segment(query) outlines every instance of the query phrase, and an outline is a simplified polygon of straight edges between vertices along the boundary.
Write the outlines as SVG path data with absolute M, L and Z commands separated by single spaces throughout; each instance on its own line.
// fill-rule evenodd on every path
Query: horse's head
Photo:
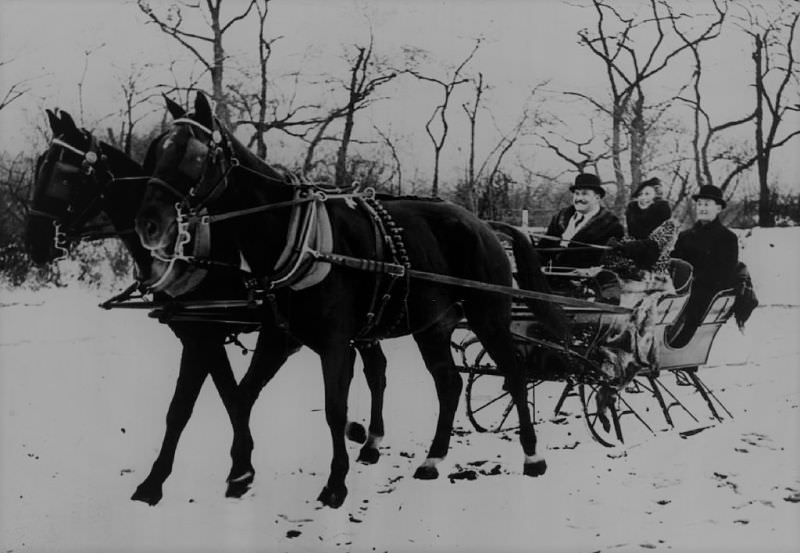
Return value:
M 78 129 L 70 115 L 63 111 L 57 114 L 47 109 L 47 114 L 54 137 L 48 148 L 38 159 L 31 203 L 26 228 L 26 245 L 32 260 L 39 264 L 46 263 L 65 253 L 68 243 L 81 228 L 97 218 L 102 209 L 103 182 L 112 178 L 100 151 L 98 142 L 88 131 Z
M 222 137 L 221 130 L 216 127 L 209 103 L 203 94 L 198 93 L 193 114 L 188 114 L 177 104 L 167 99 L 167 107 L 175 120 L 172 129 L 160 137 L 151 145 L 146 164 L 151 173 L 135 223 L 135 229 L 143 246 L 150 251 L 153 258 L 151 269 L 151 289 L 177 295 L 187 292 L 197 285 L 205 274 L 203 270 L 190 270 L 193 258 L 207 255 L 210 246 L 208 228 L 202 217 L 206 206 L 226 190 L 229 153 L 229 145 Z

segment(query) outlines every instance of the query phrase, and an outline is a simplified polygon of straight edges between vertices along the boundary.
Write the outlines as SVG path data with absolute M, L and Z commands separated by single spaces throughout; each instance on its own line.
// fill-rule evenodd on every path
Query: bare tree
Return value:
M 795 38 L 800 12 L 800 3 L 796 1 L 782 2 L 776 11 L 767 12 L 762 6 L 746 7 L 746 32 L 752 40 L 752 57 L 754 64 L 754 87 L 756 96 L 755 119 L 755 157 L 759 186 L 759 225 L 770 227 L 775 225 L 775 219 L 771 207 L 771 192 L 768 179 L 772 153 L 800 134 L 800 129 L 794 128 L 779 137 L 779 130 L 789 112 L 800 112 L 800 105 L 797 101 L 798 82 Z M 795 84 L 794 94 L 790 95 L 789 84 Z M 796 102 L 792 105 L 787 95 Z
M 270 97 L 270 83 L 268 77 L 268 67 L 273 51 L 273 45 L 284 36 L 279 36 L 267 39 L 266 30 L 266 24 L 271 0 L 256 0 L 255 7 L 258 20 L 258 49 L 257 74 L 252 76 L 246 68 L 243 72 L 246 80 L 255 80 L 258 84 L 258 90 L 254 93 L 247 93 L 245 86 L 233 85 L 228 84 L 227 88 L 232 97 L 231 102 L 246 119 L 241 117 L 235 122 L 235 126 L 244 125 L 252 126 L 254 131 L 250 140 L 249 147 L 255 145 L 257 154 L 263 158 L 267 158 L 267 146 L 265 138 L 266 131 L 276 127 L 268 122 L 268 112 L 275 103 Z
M 397 188 L 393 192 L 398 195 L 402 195 L 403 183 L 402 165 L 399 156 L 397 147 L 394 140 L 386 133 L 376 126 L 372 126 L 374 130 L 382 140 L 386 146 L 388 148 L 394 163 L 394 170 L 391 176 L 392 178 L 397 177 Z
M 79 111 L 79 120 L 81 125 L 85 125 L 85 119 L 83 90 L 86 78 L 88 72 L 91 55 L 96 51 L 104 47 L 105 43 L 100 44 L 100 45 L 87 49 L 83 51 L 83 65 L 80 78 L 77 84 L 77 88 Z
M 600 161 L 612 159 L 612 150 L 604 140 L 600 138 L 595 130 L 593 121 L 589 121 L 589 131 L 588 136 L 576 139 L 567 136 L 563 136 L 552 130 L 540 131 L 535 134 L 544 146 L 578 173 L 582 173 L 591 170 L 599 176 L 601 172 L 599 168 Z
M 1 111 L 15 101 L 30 91 L 30 79 L 24 79 L 17 82 L 13 83 L 8 87 L 0 100 L 0 111 Z M 9 60 L 0 60 L 0 67 L 13 62 L 10 58 Z
M 215 103 L 215 115 L 226 125 L 230 125 L 229 109 L 224 84 L 224 70 L 226 58 L 223 40 L 225 33 L 229 31 L 234 24 L 246 18 L 256 4 L 257 0 L 248 0 L 245 8 L 241 12 L 224 22 L 221 13 L 223 0 L 177 0 L 170 2 L 165 12 L 157 13 L 148 0 L 137 0 L 137 5 L 142 12 L 165 33 L 173 38 L 186 49 L 203 65 L 210 75 L 212 86 L 212 96 Z M 188 30 L 184 15 L 184 10 L 196 12 L 208 23 L 210 34 L 202 34 Z M 210 46 L 211 53 L 203 51 Z
M 624 15 L 608 0 L 592 0 L 592 5 L 597 15 L 597 23 L 594 30 L 583 29 L 578 33 L 579 41 L 603 62 L 611 93 L 610 105 L 579 92 L 570 93 L 586 100 L 611 118 L 612 134 L 611 141 L 612 163 L 618 191 L 616 201 L 618 209 L 623 207 L 628 197 L 622 157 L 625 146 L 622 139 L 627 139 L 627 152 L 629 157 L 630 189 L 635 189 L 642 177 L 642 158 L 647 139 L 647 127 L 653 124 L 655 117 L 645 117 L 647 105 L 644 84 L 658 74 L 691 45 L 710 40 L 718 36 L 727 11 L 727 0 L 712 0 L 714 11 L 705 27 L 690 38 L 688 31 L 684 33 L 688 40 L 673 47 L 665 32 L 665 22 L 672 22 L 673 29 L 684 21 L 697 20 L 697 16 L 675 12 L 666 0 L 648 0 L 649 14 L 640 18 Z M 639 47 L 633 38 L 636 33 L 652 38 L 649 47 Z M 664 105 L 656 109 L 656 115 L 664 113 Z
M 452 94 L 457 86 L 469 82 L 468 78 L 462 77 L 462 73 L 467 64 L 471 61 L 480 47 L 482 39 L 478 38 L 470 52 L 445 80 L 423 74 L 415 69 L 406 69 L 409 73 L 421 80 L 433 83 L 439 86 L 442 94 L 440 103 L 434 109 L 425 126 L 426 131 L 432 143 L 434 151 L 434 169 L 431 193 L 434 197 L 439 195 L 439 170 L 441 153 L 448 137 L 449 127 L 447 112 Z M 438 122 L 439 126 L 438 133 L 434 130 L 434 122 Z
M 473 207 L 473 211 L 477 208 L 476 203 L 475 193 L 476 187 L 475 160 L 477 119 L 483 95 L 489 86 L 484 83 L 483 77 L 483 73 L 479 71 L 477 80 L 473 79 L 473 89 L 474 95 L 472 105 L 466 103 L 462 104 L 462 108 L 466 114 L 469 122 L 469 153 L 467 165 L 466 190 L 467 199 Z
M 141 121 L 156 109 L 152 106 L 148 109 L 144 109 L 153 98 L 158 95 L 159 86 L 144 86 L 140 84 L 145 81 L 145 74 L 153 67 L 148 63 L 140 65 L 132 65 L 126 74 L 118 74 L 117 78 L 122 99 L 122 106 L 114 115 L 119 116 L 119 129 L 115 132 L 111 127 L 107 127 L 107 135 L 110 142 L 117 145 L 129 156 L 133 156 L 133 140 L 136 127 Z
M 377 88 L 389 82 L 398 75 L 395 71 L 384 69 L 381 63 L 376 63 L 373 50 L 374 41 L 371 33 L 368 46 L 355 46 L 355 55 L 349 58 L 350 66 L 350 79 L 346 87 L 348 98 L 344 110 L 344 126 L 337 154 L 335 170 L 335 184 L 345 187 L 350 184 L 346 166 L 347 155 L 352 135 L 356 111 L 366 108 L 373 100 L 373 94 Z
M 19 153 L 14 158 L 9 158 L 4 155 L 0 155 L 0 249 L 16 241 L 24 228 L 29 196 L 29 188 L 35 166 L 35 160 L 23 153 Z

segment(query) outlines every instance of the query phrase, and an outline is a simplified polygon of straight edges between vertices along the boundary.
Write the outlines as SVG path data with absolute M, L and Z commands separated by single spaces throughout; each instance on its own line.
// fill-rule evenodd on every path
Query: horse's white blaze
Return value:
M 443 458 L 432 458 L 430 457 L 425 459 L 421 465 L 421 467 L 426 467 L 435 468 L 437 464 L 438 464 L 443 461 Z
M 525 464 L 537 464 L 545 461 L 544 457 L 541 456 L 537 454 L 533 454 L 535 455 L 526 455 L 525 458 Z

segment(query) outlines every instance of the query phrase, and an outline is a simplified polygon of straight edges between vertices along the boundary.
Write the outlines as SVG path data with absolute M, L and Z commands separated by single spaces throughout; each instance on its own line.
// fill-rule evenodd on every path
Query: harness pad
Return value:
M 316 260 L 312 253 L 316 251 L 328 252 L 333 250 L 332 228 L 325 202 L 317 199 L 307 204 L 296 206 L 292 209 L 287 234 L 286 246 L 279 257 L 274 269 L 278 276 L 272 279 L 273 284 L 288 284 L 292 290 L 301 290 L 316 285 L 326 278 L 332 268 L 330 264 Z

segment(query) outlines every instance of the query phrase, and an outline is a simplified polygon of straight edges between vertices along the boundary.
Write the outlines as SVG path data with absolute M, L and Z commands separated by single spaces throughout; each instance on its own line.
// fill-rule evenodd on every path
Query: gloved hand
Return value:
M 613 237 L 608 240 L 606 245 L 610 247 L 612 252 L 613 251 L 619 253 L 623 250 L 623 246 L 620 242 L 616 237 Z

